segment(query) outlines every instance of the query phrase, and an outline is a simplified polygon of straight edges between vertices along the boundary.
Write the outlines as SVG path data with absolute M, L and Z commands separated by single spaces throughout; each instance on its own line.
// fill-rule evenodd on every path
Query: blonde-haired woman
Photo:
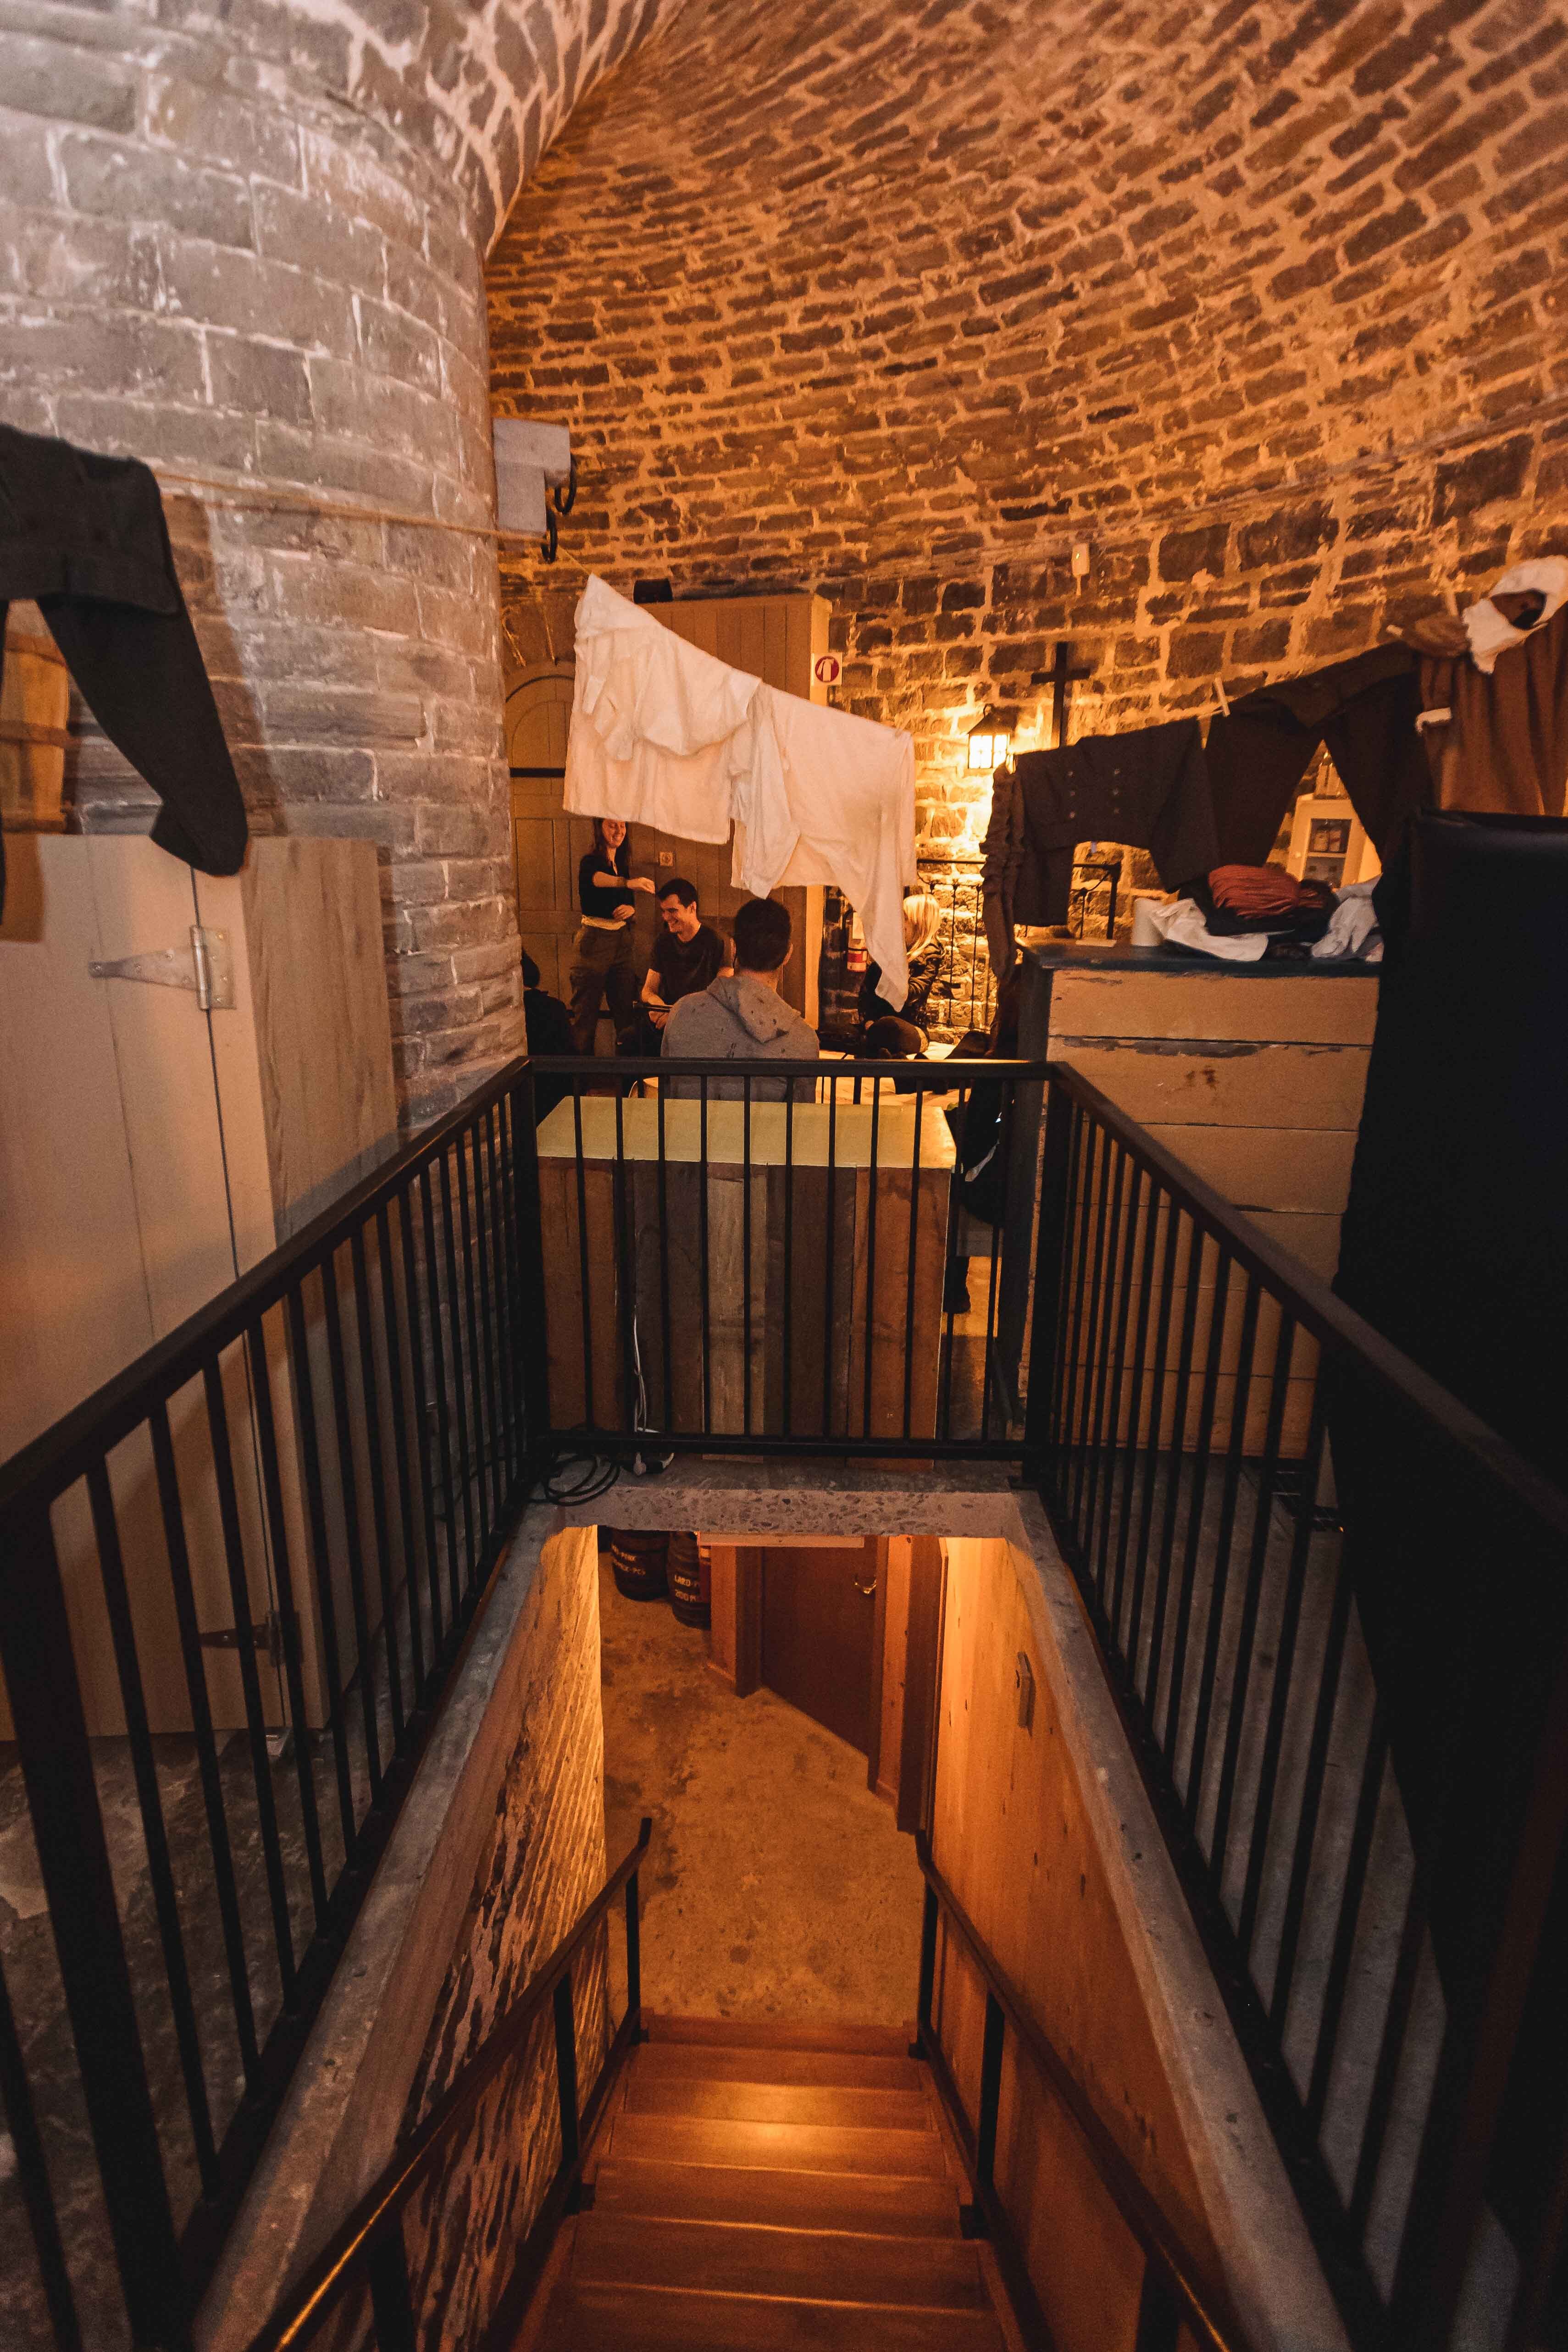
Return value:
M 862 1028 L 862 1045 L 867 1051 L 908 1057 L 922 1055 L 926 1048 L 927 1004 L 943 961 L 940 940 L 941 909 L 935 898 L 919 891 L 906 897 L 903 903 L 903 931 L 909 971 L 909 991 L 903 1007 L 895 1014 L 877 991 L 882 968 L 869 961 L 856 1002 Z

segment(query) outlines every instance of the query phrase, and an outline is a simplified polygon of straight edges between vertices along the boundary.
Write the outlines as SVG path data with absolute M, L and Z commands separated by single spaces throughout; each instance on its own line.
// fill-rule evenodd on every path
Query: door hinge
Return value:
M 281 1664 L 284 1657 L 284 1633 L 297 1625 L 297 1618 L 290 1612 L 286 1619 L 275 1612 L 270 1612 L 265 1620 L 246 1627 L 228 1627 L 203 1633 L 198 1636 L 201 1646 L 237 1650 L 247 1643 L 267 1654 L 274 1669 Z
M 235 1004 L 234 964 L 228 934 L 225 930 L 195 925 L 189 928 L 189 949 L 173 948 L 133 955 L 117 960 L 89 962 L 89 976 L 190 990 L 196 994 L 199 1010 L 232 1009 Z

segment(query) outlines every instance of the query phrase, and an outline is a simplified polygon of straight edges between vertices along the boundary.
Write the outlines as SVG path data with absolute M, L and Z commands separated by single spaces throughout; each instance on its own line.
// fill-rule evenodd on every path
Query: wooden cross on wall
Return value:
M 1060 749 L 1065 745 L 1069 688 L 1072 682 L 1089 679 L 1093 674 L 1091 667 L 1072 667 L 1070 644 L 1066 640 L 1057 642 L 1050 668 L 1032 673 L 1031 684 L 1051 687 L 1054 730 L 1052 748 Z

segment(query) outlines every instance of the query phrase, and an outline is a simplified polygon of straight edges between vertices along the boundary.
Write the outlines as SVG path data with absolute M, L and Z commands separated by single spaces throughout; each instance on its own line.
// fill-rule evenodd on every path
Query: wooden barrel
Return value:
M 667 1574 L 672 1612 L 682 1624 L 706 1630 L 710 1625 L 710 1563 L 709 1548 L 700 1542 L 696 1533 L 676 1532 L 669 1535 Z
M 666 1563 L 669 1538 L 666 1532 L 637 1529 L 612 1530 L 611 1566 L 617 1588 L 627 1600 L 650 1601 L 664 1598 L 667 1589 Z
M 69 679 L 64 660 L 34 605 L 13 603 L 5 625 L 3 670 L 0 674 L 0 820 L 9 830 L 63 830 L 62 804 L 66 751 L 68 746 Z

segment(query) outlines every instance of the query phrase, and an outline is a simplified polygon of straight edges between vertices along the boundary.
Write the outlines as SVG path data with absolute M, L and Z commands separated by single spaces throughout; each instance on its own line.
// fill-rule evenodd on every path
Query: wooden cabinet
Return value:
M 396 1137 L 376 856 L 371 844 L 325 839 L 258 839 L 240 875 L 221 879 L 196 874 L 140 836 L 70 836 L 8 835 L 9 886 L 0 950 L 0 1458 L 7 1458 L 199 1308 L 364 1174 Z M 129 1440 L 110 1463 L 155 1729 L 183 1729 L 187 1710 L 172 1612 L 156 1595 L 167 1584 L 151 1466 Z M 120 1703 L 83 1500 L 73 1494 L 56 1507 L 56 1522 L 92 1730 L 118 1731 Z M 176 1398 L 171 1418 L 182 1475 L 202 1629 L 233 1626 L 235 1613 L 200 1425 L 201 1398 Z M 221 1365 L 241 1509 L 253 1530 L 260 1521 L 245 1367 L 234 1351 Z M 216 1721 L 242 1721 L 237 1667 L 216 1654 L 208 1675 Z M 220 1001 L 204 1011 L 195 987 L 162 983 L 148 971 L 195 978 L 192 926 L 200 928 Z M 281 1437 L 292 1426 L 281 1343 L 274 1376 Z M 255 1622 L 273 1605 L 263 1568 L 250 1598 Z M 264 1534 L 246 1552 L 265 1564 Z

